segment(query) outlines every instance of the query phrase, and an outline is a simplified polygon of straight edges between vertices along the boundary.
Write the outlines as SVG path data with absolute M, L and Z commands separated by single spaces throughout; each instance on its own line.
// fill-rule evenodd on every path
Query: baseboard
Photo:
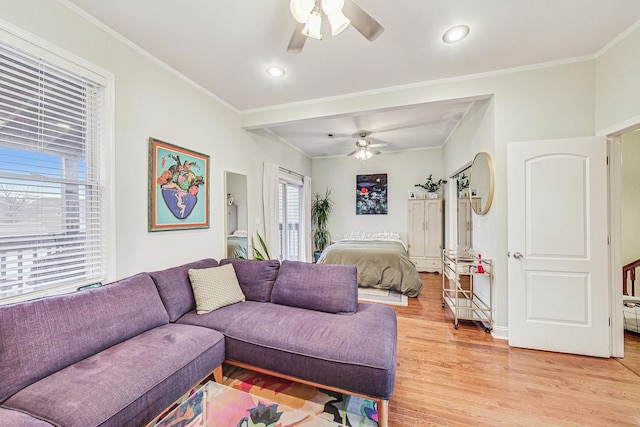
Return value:
M 494 326 L 491 333 L 494 338 L 508 340 L 509 338 L 509 331 L 508 327 L 503 327 L 495 326 L 494 324 Z

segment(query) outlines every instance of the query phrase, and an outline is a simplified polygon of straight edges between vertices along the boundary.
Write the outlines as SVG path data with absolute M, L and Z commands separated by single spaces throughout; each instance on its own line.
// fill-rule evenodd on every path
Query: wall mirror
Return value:
M 492 203 L 494 191 L 494 169 L 493 162 L 489 154 L 485 152 L 480 152 L 475 157 L 472 163 L 469 179 L 469 196 L 472 201 L 471 205 L 474 212 L 479 215 L 485 215 L 490 209 Z
M 248 216 L 247 193 L 247 179 L 246 175 L 225 171 L 225 204 L 226 208 L 225 225 L 225 236 L 227 252 L 226 254 L 227 258 L 248 258 Z

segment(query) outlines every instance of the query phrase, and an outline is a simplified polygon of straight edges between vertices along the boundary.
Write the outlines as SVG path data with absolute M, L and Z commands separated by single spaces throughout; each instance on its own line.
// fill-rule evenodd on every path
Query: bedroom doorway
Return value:
M 613 263 L 616 273 L 622 274 L 623 266 L 632 263 L 640 258 L 640 239 L 636 237 L 640 228 L 637 224 L 637 218 L 640 213 L 640 193 L 637 189 L 638 180 L 640 180 L 640 171 L 637 166 L 640 162 L 640 125 L 610 137 L 612 150 L 619 150 L 619 154 L 613 151 L 615 161 L 612 172 L 612 181 L 614 185 L 612 192 L 613 197 L 612 204 L 612 215 L 619 211 L 619 217 L 613 217 L 619 220 L 620 225 L 619 229 L 613 231 L 613 237 L 618 240 L 613 248 L 619 248 L 619 255 Z M 640 315 L 640 310 L 624 307 L 624 300 L 629 298 L 624 298 L 619 304 L 615 314 L 621 315 L 620 323 L 615 321 L 614 325 L 621 325 L 622 333 L 616 331 L 622 348 L 619 354 L 624 354 L 624 358 L 620 360 L 621 363 L 640 375 L 640 335 L 634 332 L 638 325 L 638 318 L 633 317 L 633 313 Z M 635 296 L 628 288 L 628 294 L 636 297 L 640 296 L 640 279 L 635 287 Z M 620 293 L 620 289 L 616 287 L 617 292 Z

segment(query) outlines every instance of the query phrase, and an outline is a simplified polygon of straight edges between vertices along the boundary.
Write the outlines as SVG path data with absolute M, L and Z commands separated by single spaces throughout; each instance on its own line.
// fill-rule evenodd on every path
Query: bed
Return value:
M 640 298 L 624 295 L 623 300 L 624 329 L 631 332 L 640 333 Z
M 358 286 L 363 287 L 371 287 L 381 289 L 392 289 L 410 297 L 418 296 L 422 288 L 422 282 L 414 264 L 410 260 L 404 243 L 397 237 L 378 237 L 374 235 L 360 238 L 356 237 L 347 237 L 328 246 L 319 258 L 318 263 L 331 264 L 353 265 L 357 266 Z

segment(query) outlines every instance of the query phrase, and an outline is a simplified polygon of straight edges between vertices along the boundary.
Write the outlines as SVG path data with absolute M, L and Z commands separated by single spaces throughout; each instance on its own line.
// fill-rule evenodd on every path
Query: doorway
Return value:
M 614 198 L 612 202 L 612 214 L 616 215 L 615 211 L 619 212 L 618 217 L 612 216 L 614 224 L 618 219 L 620 225 L 616 230 L 615 226 L 613 234 L 616 244 L 612 246 L 612 253 L 619 249 L 619 254 L 612 263 L 622 279 L 622 270 L 625 265 L 632 264 L 640 258 L 640 224 L 637 219 L 640 214 L 640 193 L 636 187 L 640 178 L 640 170 L 636 167 L 640 161 L 640 125 L 612 136 L 610 139 L 615 161 L 612 166 L 612 182 L 614 186 L 611 192 Z M 638 318 L 631 317 L 636 313 L 634 302 L 629 305 L 630 300 L 640 295 L 640 280 L 633 289 L 628 285 L 626 294 L 632 297 L 623 297 L 615 311 L 619 316 L 622 309 L 621 322 L 624 327 L 622 342 L 624 357 L 621 363 L 640 375 L 640 335 L 636 331 Z M 626 300 L 630 307 L 623 306 Z M 613 298 L 615 304 L 620 300 Z M 613 287 L 620 293 L 618 286 Z M 618 277 L 616 273 L 612 277 Z

